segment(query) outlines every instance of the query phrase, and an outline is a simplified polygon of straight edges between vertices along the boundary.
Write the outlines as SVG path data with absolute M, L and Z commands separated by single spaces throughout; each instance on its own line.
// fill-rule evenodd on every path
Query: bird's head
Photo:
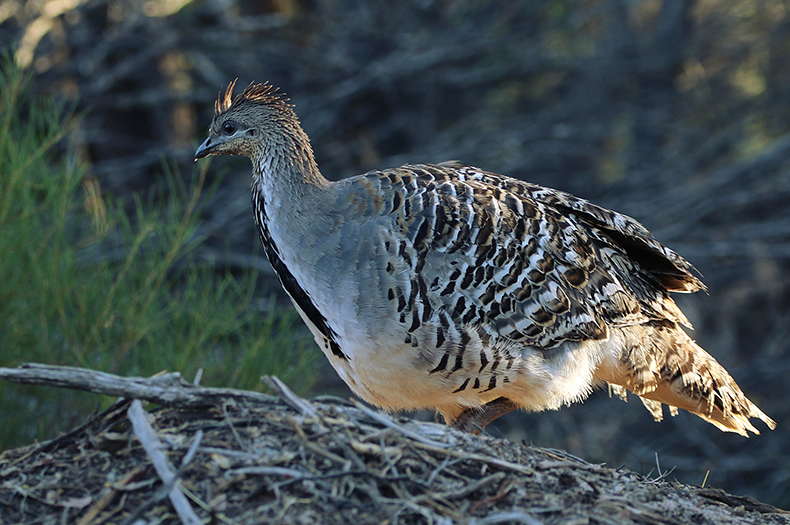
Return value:
M 295 122 L 298 128 L 298 121 L 287 99 L 278 90 L 268 83 L 258 84 L 251 84 L 240 94 L 233 97 L 234 80 L 218 98 L 215 104 L 215 113 L 208 131 L 208 137 L 198 148 L 195 153 L 195 160 L 211 155 L 242 155 L 252 158 L 261 155 L 268 145 L 275 145 Z

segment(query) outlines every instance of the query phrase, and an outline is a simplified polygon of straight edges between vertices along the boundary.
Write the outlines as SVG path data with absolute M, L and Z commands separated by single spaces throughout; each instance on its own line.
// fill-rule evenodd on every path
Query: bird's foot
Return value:
M 451 426 L 465 432 L 477 435 L 481 433 L 487 425 L 496 419 L 518 408 L 518 406 L 510 400 L 504 397 L 500 397 L 478 408 L 470 408 L 461 413 L 452 423 Z

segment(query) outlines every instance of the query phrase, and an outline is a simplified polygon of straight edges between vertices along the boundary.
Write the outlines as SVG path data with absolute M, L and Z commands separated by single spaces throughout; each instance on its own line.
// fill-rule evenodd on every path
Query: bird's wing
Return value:
M 658 242 L 648 230 L 633 218 L 596 205 L 568 193 L 521 181 L 519 185 L 528 197 L 552 207 L 565 214 L 574 214 L 590 227 L 603 233 L 631 258 L 639 263 L 642 268 L 658 279 L 667 290 L 677 292 L 694 292 L 705 289 L 704 285 L 693 273 L 697 271 L 692 265 L 677 253 Z M 489 174 L 481 174 L 481 179 L 485 180 Z
M 492 336 L 548 349 L 568 340 L 606 339 L 609 327 L 664 320 L 689 324 L 667 293 L 668 283 L 679 283 L 671 289 L 697 290 L 701 285 L 689 272 L 690 264 L 660 244 L 637 221 L 566 194 L 468 167 L 416 165 L 365 174 L 364 178 L 384 200 L 376 201 L 375 209 L 394 234 L 389 250 L 405 261 L 409 271 L 401 312 L 408 318 L 411 311 L 415 324 L 430 317 L 428 310 L 442 309 L 457 323 L 479 326 Z

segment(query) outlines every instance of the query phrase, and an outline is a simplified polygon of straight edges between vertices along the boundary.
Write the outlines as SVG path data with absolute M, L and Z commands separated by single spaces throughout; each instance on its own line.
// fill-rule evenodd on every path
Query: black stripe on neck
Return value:
M 267 223 L 267 217 L 263 197 L 254 190 L 252 202 L 256 224 L 265 253 L 286 292 L 304 313 L 325 338 L 333 355 L 344 360 L 349 359 L 342 351 L 337 343 L 337 334 L 328 326 L 326 318 L 319 311 L 306 291 L 302 288 L 281 258 L 278 248 L 271 238 Z

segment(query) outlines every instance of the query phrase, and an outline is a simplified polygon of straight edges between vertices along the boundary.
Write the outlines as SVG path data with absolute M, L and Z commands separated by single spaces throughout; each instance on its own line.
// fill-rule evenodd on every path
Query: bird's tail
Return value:
M 749 432 L 760 434 L 749 418 L 759 418 L 771 429 L 775 429 L 776 423 L 747 398 L 735 381 L 715 359 L 699 346 L 676 323 L 665 321 L 626 328 L 623 332 L 625 343 L 616 364 L 606 368 L 603 379 L 609 382 L 614 392 L 624 398 L 626 389 L 638 395 L 657 421 L 662 419 L 661 403 L 667 404 L 672 415 L 676 415 L 678 409 L 684 409 L 704 419 L 724 431 L 735 432 L 747 437 Z

